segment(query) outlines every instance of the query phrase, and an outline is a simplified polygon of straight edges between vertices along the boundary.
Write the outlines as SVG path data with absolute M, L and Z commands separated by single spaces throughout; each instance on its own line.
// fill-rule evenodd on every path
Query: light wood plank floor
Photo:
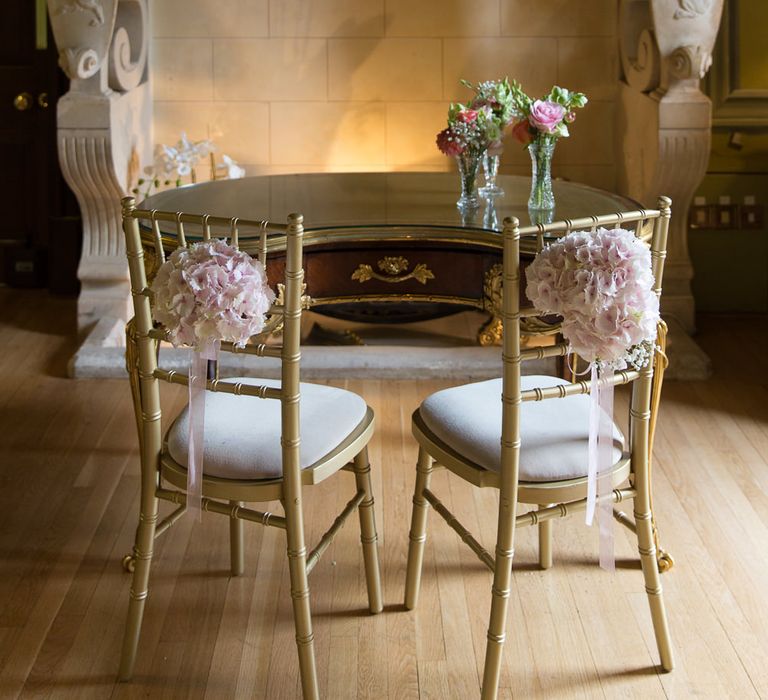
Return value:
M 119 562 L 130 549 L 137 513 L 138 459 L 127 381 L 73 381 L 63 377 L 73 348 L 74 301 L 52 299 L 41 292 L 0 291 L 0 697 L 71 698 L 297 698 L 299 690 L 282 531 L 247 527 L 247 575 L 233 580 L 228 575 L 228 522 L 210 514 L 199 523 L 185 517 L 158 541 L 135 680 L 128 685 L 114 682 L 130 583 Z M 632 539 L 617 528 L 618 573 L 611 577 L 596 567 L 596 533 L 584 527 L 578 516 L 555 524 L 555 568 L 537 571 L 534 530 L 520 532 L 501 696 L 521 698 L 768 698 L 768 386 L 763 374 L 768 327 L 764 317 L 738 320 L 702 319 L 700 341 L 715 363 L 711 382 L 666 384 L 656 452 L 655 501 L 664 546 L 673 553 L 677 566 L 663 578 L 677 660 L 675 672 L 660 676 L 642 580 Z M 420 608 L 407 613 L 402 606 L 408 524 L 416 451 L 408 430 L 410 415 L 421 399 L 446 383 L 359 381 L 345 384 L 364 395 L 377 414 L 377 432 L 372 448 L 386 611 L 377 616 L 366 615 L 364 581 L 355 519 L 345 526 L 311 577 L 319 676 L 324 698 L 470 698 L 477 697 L 489 603 L 490 576 L 443 523 L 432 516 Z M 476 492 L 443 473 L 434 478 L 435 491 L 491 548 L 496 500 L 492 492 Z M 310 492 L 307 522 L 311 540 L 317 538 L 353 491 L 352 475 L 342 474 Z M 184 392 L 170 390 L 163 405 L 171 412 L 183 404 Z

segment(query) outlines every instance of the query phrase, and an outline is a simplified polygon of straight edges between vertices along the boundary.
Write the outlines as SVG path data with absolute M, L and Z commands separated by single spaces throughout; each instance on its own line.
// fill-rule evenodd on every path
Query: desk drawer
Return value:
M 396 297 L 423 296 L 456 297 L 481 300 L 485 272 L 500 261 L 500 256 L 486 251 L 443 249 L 427 249 L 407 248 L 306 251 L 305 262 L 308 292 L 314 299 L 367 296 L 391 296 Z

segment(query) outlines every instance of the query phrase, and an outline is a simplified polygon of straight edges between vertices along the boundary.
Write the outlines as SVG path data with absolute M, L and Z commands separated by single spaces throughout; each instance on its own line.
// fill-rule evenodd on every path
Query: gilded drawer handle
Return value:
M 370 264 L 360 264 L 351 276 L 351 280 L 357 280 L 361 283 L 374 279 L 389 283 L 397 283 L 406 281 L 410 279 L 414 279 L 425 285 L 428 279 L 434 279 L 435 275 L 424 263 L 417 264 L 412 271 L 406 274 L 402 274 L 409 266 L 408 260 L 402 256 L 397 257 L 387 256 L 377 262 L 378 269 L 384 274 L 374 271 Z

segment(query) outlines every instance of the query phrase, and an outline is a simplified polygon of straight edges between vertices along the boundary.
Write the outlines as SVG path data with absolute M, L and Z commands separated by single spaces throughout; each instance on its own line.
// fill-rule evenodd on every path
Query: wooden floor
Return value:
M 139 463 L 127 381 L 74 381 L 65 378 L 66 361 L 74 349 L 74 302 L 0 288 L 0 697 L 108 698 L 115 697 L 297 698 L 298 681 L 282 530 L 247 528 L 247 575 L 232 580 L 228 575 L 227 521 L 209 514 L 200 524 L 186 516 L 158 541 L 135 680 L 128 685 L 114 682 L 130 583 L 119 562 L 130 549 L 137 513 Z M 664 546 L 674 555 L 676 567 L 662 577 L 678 665 L 673 673 L 660 676 L 643 585 L 634 545 L 627 531 L 617 529 L 618 573 L 607 575 L 596 566 L 596 536 L 577 516 L 555 524 L 555 567 L 546 573 L 536 569 L 535 530 L 523 529 L 518 541 L 501 696 L 521 698 L 748 698 L 768 696 L 768 386 L 749 372 L 764 370 L 768 333 L 765 317 L 736 320 L 702 319 L 699 341 L 713 359 L 716 374 L 710 382 L 666 384 L 656 451 L 655 502 Z M 345 385 L 364 395 L 377 414 L 377 432 L 372 447 L 386 610 L 376 617 L 367 614 L 356 520 L 350 520 L 311 576 L 318 668 L 323 698 L 477 698 L 490 594 L 490 575 L 445 524 L 432 517 L 419 610 L 407 613 L 402 606 L 408 523 L 416 452 L 409 431 L 410 413 L 423 397 L 444 384 L 415 381 L 396 383 L 370 380 Z M 434 478 L 434 491 L 492 547 L 495 495 L 475 492 L 444 473 Z M 312 540 L 322 532 L 353 491 L 352 475 L 342 474 L 309 492 L 307 526 Z M 183 392 L 171 390 L 164 405 L 172 411 L 183 403 Z

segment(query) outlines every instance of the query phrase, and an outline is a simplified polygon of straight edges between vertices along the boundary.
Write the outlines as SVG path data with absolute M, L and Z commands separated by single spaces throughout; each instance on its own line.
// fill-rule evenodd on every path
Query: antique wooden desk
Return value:
M 517 216 L 523 225 L 531 224 L 526 205 L 531 184 L 528 177 L 500 175 L 499 182 L 506 194 L 486 203 L 471 216 L 464 216 L 455 208 L 459 184 L 455 173 L 408 173 L 329 173 L 251 177 L 238 180 L 220 180 L 165 191 L 149 198 L 141 207 L 282 222 L 291 211 L 304 214 L 306 289 L 313 311 L 353 321 L 386 322 L 418 321 L 468 309 L 486 310 L 491 318 L 478 332 L 478 341 L 485 346 L 500 339 L 501 224 L 506 216 Z M 556 219 L 567 219 L 639 208 L 632 200 L 574 183 L 555 181 Z M 280 244 L 273 244 L 267 260 L 271 284 L 283 274 Z

